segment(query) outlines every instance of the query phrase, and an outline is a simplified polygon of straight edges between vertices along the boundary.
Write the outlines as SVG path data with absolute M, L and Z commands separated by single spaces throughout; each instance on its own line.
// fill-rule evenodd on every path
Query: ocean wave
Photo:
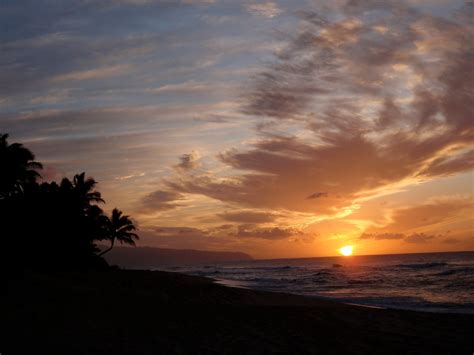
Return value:
M 257 271 L 268 271 L 289 270 L 294 270 L 301 269 L 298 267 L 286 265 L 284 266 L 265 266 L 257 267 L 259 266 L 243 267 L 224 266 L 220 267 L 225 270 L 227 272 L 231 270 L 242 271 L 240 270 Z
M 341 274 L 341 271 L 336 268 L 322 268 L 313 274 L 314 276 L 327 275 Z
M 423 269 L 441 267 L 448 266 L 449 264 L 445 262 L 429 262 L 427 263 L 419 263 L 403 264 L 399 264 L 395 265 L 395 267 L 404 268 L 419 269 Z
M 443 271 L 433 274 L 433 276 L 448 276 L 462 274 L 474 274 L 474 268 L 470 267 L 466 267 L 464 268 L 460 268 L 447 270 Z

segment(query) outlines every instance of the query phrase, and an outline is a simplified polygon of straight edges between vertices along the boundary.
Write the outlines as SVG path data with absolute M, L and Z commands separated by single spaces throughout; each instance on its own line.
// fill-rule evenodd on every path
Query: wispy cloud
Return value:
M 459 226 L 465 224 L 469 225 L 470 213 L 474 207 L 474 203 L 470 197 L 451 197 L 453 198 L 441 199 L 409 207 L 399 208 L 392 210 L 388 221 L 385 225 L 368 227 L 361 235 L 359 239 L 370 239 L 374 240 L 393 239 L 402 239 L 408 242 L 421 242 L 440 237 L 450 232 L 452 224 Z
M 168 84 L 157 88 L 149 89 L 149 91 L 154 93 L 173 92 L 202 91 L 209 89 L 209 85 L 207 83 L 201 82 L 192 81 L 176 84 Z
M 276 216 L 275 214 L 265 212 L 247 211 L 236 211 L 232 212 L 227 212 L 219 213 L 216 215 L 226 221 L 251 224 L 262 223 L 266 223 L 271 222 L 275 220 Z
M 247 11 L 253 14 L 261 16 L 268 18 L 273 18 L 281 14 L 283 12 L 282 11 L 275 2 L 265 2 L 261 3 L 248 3 L 244 5 Z
M 154 211 L 167 210 L 176 208 L 184 204 L 178 202 L 186 199 L 183 195 L 173 191 L 168 191 L 160 190 L 152 193 L 144 197 L 142 201 L 142 205 L 147 209 Z
M 273 240 L 283 239 L 287 239 L 293 236 L 297 236 L 303 232 L 297 230 L 293 228 L 282 228 L 278 227 L 270 228 L 259 228 L 252 225 L 239 225 L 237 232 L 235 236 L 239 238 L 255 238 Z
M 128 73 L 132 68 L 128 65 L 117 65 L 113 66 L 110 66 L 86 70 L 76 71 L 69 73 L 57 76 L 51 79 L 54 81 L 83 80 L 93 80 L 102 78 L 107 77 L 124 75 Z
M 383 233 L 375 234 L 365 233 L 360 236 L 360 239 L 365 240 L 402 240 L 408 243 L 426 243 L 442 237 L 442 235 L 430 235 L 423 233 L 415 233 L 408 235 L 401 233 Z

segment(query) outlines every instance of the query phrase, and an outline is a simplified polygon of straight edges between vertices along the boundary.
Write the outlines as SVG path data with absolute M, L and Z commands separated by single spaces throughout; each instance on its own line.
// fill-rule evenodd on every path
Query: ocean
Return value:
M 377 307 L 435 312 L 474 313 L 474 252 L 457 252 L 455 253 L 438 253 L 335 257 L 292 259 L 258 260 L 252 261 L 160 268 L 161 269 L 217 279 L 221 283 L 231 286 L 278 292 L 282 292 L 337 300 L 347 303 Z

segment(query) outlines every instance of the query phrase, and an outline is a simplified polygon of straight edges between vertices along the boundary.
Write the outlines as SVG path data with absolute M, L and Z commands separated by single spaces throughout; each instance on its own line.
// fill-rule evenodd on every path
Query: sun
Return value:
M 353 251 L 353 246 L 349 245 L 348 245 L 340 248 L 339 251 L 343 256 L 348 256 L 352 255 Z

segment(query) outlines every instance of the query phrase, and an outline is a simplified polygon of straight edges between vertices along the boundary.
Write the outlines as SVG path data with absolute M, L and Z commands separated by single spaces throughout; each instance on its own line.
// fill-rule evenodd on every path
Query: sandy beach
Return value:
M 323 354 L 471 354 L 474 348 L 472 337 L 474 316 L 461 314 L 439 314 L 369 308 L 292 295 L 226 287 L 215 283 L 210 279 L 165 272 L 115 270 L 106 272 L 45 274 L 27 273 L 21 278 L 8 282 L 7 292 L 2 298 L 2 317 L 9 327 L 2 335 L 2 354 L 38 353 L 59 354 Z

